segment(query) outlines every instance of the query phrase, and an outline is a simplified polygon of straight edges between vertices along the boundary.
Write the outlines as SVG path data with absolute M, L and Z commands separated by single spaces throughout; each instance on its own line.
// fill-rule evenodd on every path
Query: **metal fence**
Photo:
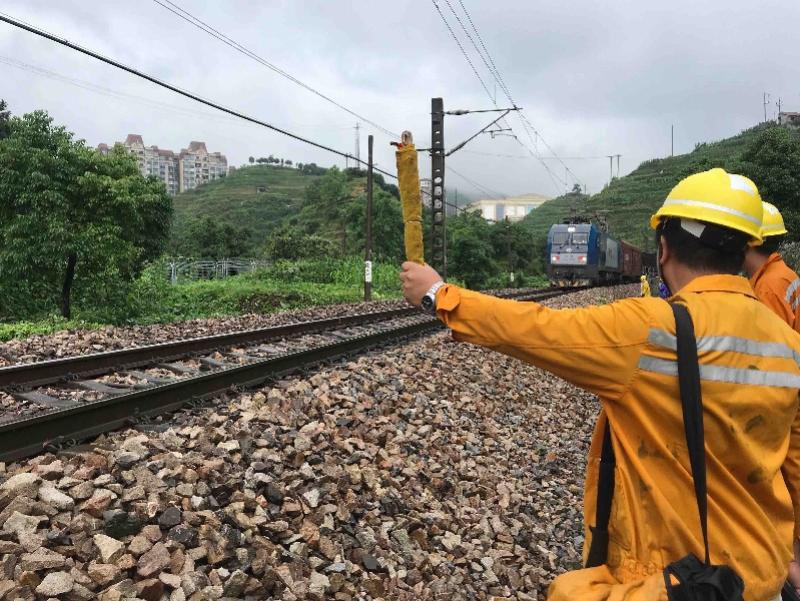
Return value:
M 268 261 L 248 258 L 227 258 L 218 260 L 206 259 L 182 259 L 170 259 L 166 264 L 166 274 L 172 284 L 177 284 L 183 281 L 192 281 L 206 279 L 221 279 L 266 268 L 272 264 Z

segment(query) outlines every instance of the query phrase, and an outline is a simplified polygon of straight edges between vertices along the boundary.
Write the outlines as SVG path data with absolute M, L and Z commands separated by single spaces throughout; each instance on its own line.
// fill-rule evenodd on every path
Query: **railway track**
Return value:
M 439 321 L 410 307 L 371 313 L 351 315 L 107 352 L 0 368 L 0 394 L 11 395 L 18 404 L 13 415 L 0 415 L 0 461 L 11 461 L 72 445 L 108 431 L 131 425 L 146 423 L 155 416 L 205 402 L 223 393 L 247 388 L 298 370 L 434 331 L 442 327 Z M 504 295 L 508 298 L 540 301 L 574 291 L 574 289 L 533 290 Z

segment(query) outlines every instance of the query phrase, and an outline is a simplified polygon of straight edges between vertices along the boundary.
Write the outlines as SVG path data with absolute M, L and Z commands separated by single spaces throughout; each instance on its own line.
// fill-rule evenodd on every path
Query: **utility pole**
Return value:
M 444 134 L 444 111 L 442 98 L 432 98 L 431 103 L 431 200 L 431 264 L 439 273 L 444 280 L 447 276 L 445 213 L 445 159 Z
M 670 157 L 674 156 L 674 125 L 675 124 L 671 125 L 671 152 Z
M 507 258 L 509 273 L 509 277 L 510 287 L 514 287 L 515 276 L 514 273 L 514 267 L 512 255 L 512 238 L 511 227 L 510 222 L 508 216 L 505 217 L 506 225 L 506 242 Z
M 769 98 L 770 94 L 764 91 L 763 96 L 763 101 L 764 119 L 764 123 L 768 122 L 767 121 L 767 106 L 769 103 Z
M 368 159 L 367 182 L 366 233 L 365 266 L 364 291 L 364 301 L 371 301 L 372 279 L 372 239 L 373 195 L 373 135 L 368 135 Z
M 361 164 L 360 155 L 360 123 L 357 122 L 355 128 L 355 148 L 356 168 L 358 169 Z
M 778 124 L 780 124 L 781 114 L 781 110 L 782 100 L 779 96 L 777 103 L 778 114 L 777 118 Z
M 431 218 L 430 263 L 446 281 L 447 274 L 445 172 L 445 161 L 447 157 L 462 148 L 481 134 L 486 133 L 510 112 L 522 110 L 518 107 L 472 110 L 461 109 L 448 111 L 444 110 L 442 98 L 431 98 L 431 147 L 429 151 L 431 155 Z M 487 113 L 498 112 L 503 113 L 477 132 L 448 151 L 445 151 L 444 140 L 444 119 L 445 115 L 459 116 L 474 113 Z
M 609 185 L 610 185 L 613 178 L 613 159 L 614 155 L 607 155 L 609 159 L 610 163 L 609 162 L 610 167 L 609 178 Z
M 620 173 L 620 160 L 621 156 L 622 155 L 618 154 L 616 155 L 615 155 L 617 159 L 617 177 L 619 177 Z

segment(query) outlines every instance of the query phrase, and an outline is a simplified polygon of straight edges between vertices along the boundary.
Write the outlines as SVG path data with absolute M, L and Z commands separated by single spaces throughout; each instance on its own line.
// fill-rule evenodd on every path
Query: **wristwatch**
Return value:
M 435 315 L 436 313 L 436 294 L 441 287 L 445 285 L 445 282 L 440 280 L 432 285 L 431 287 L 421 299 L 421 308 L 426 312 Z

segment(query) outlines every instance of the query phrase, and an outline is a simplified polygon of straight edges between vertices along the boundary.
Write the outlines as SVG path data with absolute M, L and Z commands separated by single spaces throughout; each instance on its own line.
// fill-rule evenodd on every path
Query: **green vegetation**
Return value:
M 797 140 L 797 136 L 770 123 L 749 129 L 737 135 L 718 142 L 698 144 L 693 153 L 646 161 L 627 176 L 616 178 L 598 194 L 587 198 L 570 194 L 548 201 L 523 220 L 540 247 L 550 226 L 570 216 L 573 210 L 580 214 L 590 216 L 600 213 L 606 215 L 611 230 L 615 235 L 642 247 L 653 244 L 648 219 L 656 210 L 674 185 L 690 174 L 716 167 L 751 176 L 761 190 L 770 191 L 765 171 L 774 168 L 773 158 L 768 158 L 760 171 L 754 171 L 755 163 L 745 160 L 747 152 L 751 159 L 776 143 L 774 131 L 781 130 L 777 137 Z M 800 164 L 796 157 L 787 156 L 783 164 L 795 164 L 794 173 L 798 173 Z M 771 199 L 783 209 L 781 200 L 766 193 L 764 198 Z M 751 149 L 762 147 L 761 151 Z
M 307 186 L 319 178 L 323 170 L 312 164 L 304 165 L 302 169 L 259 164 L 238 169 L 224 178 L 178 195 L 174 198 L 175 222 L 169 249 L 171 253 L 189 256 L 228 256 L 255 255 L 263 247 L 269 234 L 280 227 L 285 220 L 299 212 Z M 223 254 L 212 254 L 212 248 L 198 248 L 192 235 L 198 230 L 198 222 L 206 218 L 220 227 L 226 225 L 246 240 L 242 248 L 228 248 Z
M 76 308 L 76 319 L 68 320 L 53 316 L 42 316 L 29 320 L 0 324 L 0 341 L 37 334 L 44 334 L 67 329 L 98 329 L 110 321 L 120 324 L 146 324 L 170 322 L 201 318 L 238 315 L 250 313 L 269 313 L 320 305 L 363 301 L 363 261 L 356 259 L 326 259 L 314 261 L 278 261 L 268 269 L 221 280 L 207 280 L 172 286 L 166 278 L 166 265 L 162 260 L 148 267 L 130 290 L 125 305 L 127 313 L 125 320 L 109 320 L 103 312 Z M 373 265 L 373 300 L 400 298 L 397 263 L 378 262 Z
M 149 323 L 278 310 L 362 299 L 365 237 L 366 177 L 364 170 L 326 168 L 263 156 L 222 179 L 174 198 L 174 209 L 161 181 L 140 177 L 134 159 L 119 149 L 104 157 L 89 149 L 42 112 L 12 118 L 0 100 L 0 244 L 0 340 L 72 327 L 91 328 L 110 323 Z M 516 286 L 542 286 L 544 241 L 549 225 L 573 214 L 606 216 L 613 234 L 645 247 L 652 238 L 647 221 L 669 191 L 683 176 L 717 166 L 752 177 L 766 198 L 781 208 L 792 230 L 800 233 L 800 134 L 772 125 L 762 125 L 720 142 L 699 145 L 691 154 L 643 162 L 631 175 L 616 179 L 599 194 L 589 197 L 577 190 L 548 202 L 519 223 L 489 223 L 476 214 L 460 214 L 447 220 L 449 278 L 475 288 L 507 287 L 513 271 Z M 396 187 L 375 175 L 373 229 L 373 295 L 375 299 L 400 297 L 397 269 L 404 256 L 401 208 Z M 172 286 L 168 281 L 165 254 L 215 258 L 246 256 L 271 260 L 271 267 L 251 274 Z M 424 223 L 426 243 L 430 224 Z
M 73 298 L 82 306 L 113 313 L 124 301 L 130 287 L 146 263 L 161 255 L 168 236 L 172 203 L 161 181 L 140 176 L 134 158 L 118 148 L 106 157 L 88 148 L 63 127 L 53 125 L 51 118 L 42 110 L 19 117 L 2 118 L 4 136 L 0 141 L 0 241 L 0 288 L 3 292 L 0 321 L 52 312 L 58 307 L 63 318 L 70 318 Z

